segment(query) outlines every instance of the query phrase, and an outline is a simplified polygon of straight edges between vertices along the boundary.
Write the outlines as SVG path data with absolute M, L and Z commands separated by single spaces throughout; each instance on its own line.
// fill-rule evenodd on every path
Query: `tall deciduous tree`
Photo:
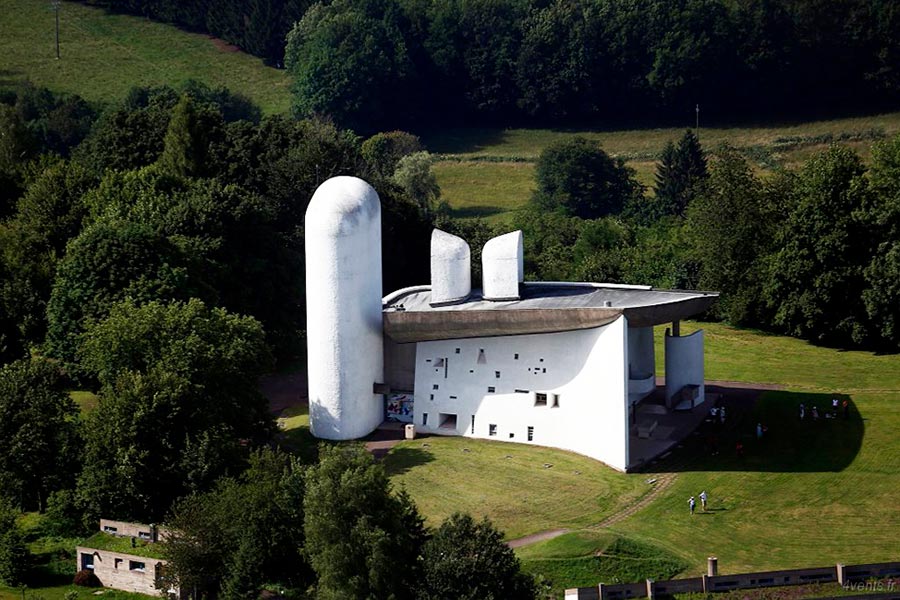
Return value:
M 882 343 L 893 348 L 900 346 L 900 135 L 890 140 L 881 142 L 874 147 L 870 175 L 872 192 L 869 205 L 865 207 L 865 219 L 875 233 L 875 250 L 865 270 L 865 277 L 868 285 L 863 294 L 867 312 Z
M 694 254 L 700 265 L 700 287 L 722 291 L 722 295 L 714 311 L 735 325 L 759 325 L 769 321 L 763 317 L 764 305 L 762 293 L 766 277 L 765 260 L 773 248 L 779 223 L 768 202 L 763 184 L 755 176 L 744 158 L 734 149 L 726 146 L 718 150 L 707 185 L 688 210 L 688 230 Z
M 311 7 L 287 37 L 286 64 L 294 79 L 293 110 L 298 116 L 328 115 L 340 124 L 362 132 L 383 129 L 399 124 L 409 116 L 413 65 L 408 55 L 401 24 L 402 16 L 396 4 L 361 0 L 339 0 L 328 5 L 318 4 Z
M 865 285 L 863 270 L 871 255 L 873 240 L 858 212 L 865 202 L 869 192 L 861 160 L 855 152 L 845 147 L 835 146 L 811 159 L 800 172 L 797 184 L 797 202 L 779 235 L 780 250 L 773 256 L 767 295 L 775 310 L 775 324 L 785 329 L 789 334 L 824 343 L 839 344 L 866 342 L 870 333 L 862 295 Z
M 104 515 L 156 523 L 165 515 L 173 500 L 189 492 L 206 490 L 221 475 L 234 471 L 242 464 L 242 443 L 251 446 L 267 441 L 274 427 L 265 400 L 257 390 L 258 377 L 272 366 L 262 327 L 253 318 L 235 316 L 221 309 L 211 309 L 195 298 L 186 303 L 150 303 L 140 306 L 130 301 L 114 306 L 108 318 L 90 328 L 78 353 L 82 366 L 102 383 L 99 405 L 87 418 L 84 469 L 79 482 L 79 492 L 87 507 L 86 520 Z
M 503 540 L 503 535 L 487 519 L 477 522 L 469 515 L 456 513 L 444 521 L 424 547 L 423 556 L 424 573 L 418 598 L 424 600 L 530 600 L 536 597 L 537 591 L 533 579 L 521 571 L 519 561 L 514 552 Z
M 321 447 L 319 463 L 308 470 L 304 503 L 305 517 L 306 552 L 317 577 L 317 597 L 326 600 L 343 598 L 374 599 L 393 598 L 397 600 L 413 597 L 416 582 L 420 579 L 419 555 L 424 539 L 423 521 L 407 495 L 393 493 L 384 470 L 361 445 Z
M 561 210 L 567 214 L 587 219 L 592 219 L 620 212 L 627 202 L 643 193 L 640 184 L 635 180 L 633 170 L 625 166 L 623 159 L 614 159 L 601 149 L 597 142 L 577 136 L 570 139 L 553 144 L 542 152 L 537 163 L 535 176 L 537 187 L 533 200 L 538 206 L 548 210 Z
M 17 522 L 18 512 L 2 498 L 0 498 L 0 583 L 9 586 L 16 586 L 21 584 L 30 566 L 31 557 L 25 544 L 24 536 L 18 526 Z
M 10 364 L 0 369 L 0 499 L 4 498 L 27 510 L 43 510 L 47 498 L 52 492 L 73 485 L 77 470 L 80 443 L 77 424 L 77 408 L 63 388 L 58 366 L 44 359 L 23 359 Z

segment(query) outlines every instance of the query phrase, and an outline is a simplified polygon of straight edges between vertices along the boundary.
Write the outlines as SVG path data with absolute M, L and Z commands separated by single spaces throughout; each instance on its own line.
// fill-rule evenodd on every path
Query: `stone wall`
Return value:
M 164 560 L 88 548 L 78 546 L 76 550 L 76 569 L 81 570 L 83 554 L 93 555 L 93 572 L 104 587 L 150 595 L 158 595 L 159 591 L 156 586 L 156 579 L 160 568 L 166 564 Z

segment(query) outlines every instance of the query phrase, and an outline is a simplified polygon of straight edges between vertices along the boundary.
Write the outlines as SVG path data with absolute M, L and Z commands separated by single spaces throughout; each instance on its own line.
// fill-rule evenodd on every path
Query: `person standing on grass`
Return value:
M 707 508 L 707 504 L 708 496 L 705 490 L 699 494 L 699 497 L 701 502 L 701 506 L 703 511 L 706 512 Z
M 688 504 L 689 502 L 690 515 L 694 515 L 695 508 L 696 502 L 694 496 L 691 496 L 689 499 Z

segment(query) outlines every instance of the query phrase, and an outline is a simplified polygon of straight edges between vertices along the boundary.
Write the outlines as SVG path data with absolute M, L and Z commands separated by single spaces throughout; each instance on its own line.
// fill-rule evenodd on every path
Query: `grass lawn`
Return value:
M 453 209 L 452 216 L 456 218 L 482 218 L 489 223 L 496 224 L 508 221 L 512 213 L 523 205 L 531 197 L 534 187 L 534 167 L 533 163 L 513 162 L 470 162 L 450 160 L 436 162 L 433 168 L 442 189 L 442 198 L 450 203 Z
M 56 91 L 75 93 L 94 101 L 120 100 L 131 87 L 139 85 L 178 85 L 189 79 L 200 80 L 213 87 L 223 86 L 249 97 L 267 113 L 286 112 L 289 107 L 289 79 L 284 71 L 264 66 L 261 59 L 240 52 L 207 35 L 184 32 L 175 27 L 132 16 L 110 15 L 99 9 L 72 2 L 63 2 L 60 13 L 60 60 L 55 59 L 54 16 L 49 3 L 29 0 L 0 0 L 0 83 L 0 87 L 27 79 Z
M 404 484 L 432 524 L 454 509 L 489 515 L 512 538 L 538 531 L 563 527 L 575 530 L 572 534 L 517 551 L 531 572 L 544 574 L 556 586 L 566 587 L 604 580 L 603 566 L 590 558 L 620 538 L 658 551 L 652 555 L 683 566 L 682 576 L 699 575 L 705 568 L 706 556 L 717 555 L 722 573 L 767 569 L 898 560 L 900 505 L 896 500 L 900 470 L 900 356 L 820 348 L 795 339 L 713 324 L 683 323 L 683 334 L 702 326 L 706 333 L 706 377 L 712 379 L 780 384 L 786 389 L 764 392 L 752 413 L 723 435 L 720 456 L 707 456 L 690 442 L 654 469 L 677 474 L 674 481 L 642 510 L 604 530 L 589 527 L 599 516 L 640 496 L 647 474 L 621 474 L 597 463 L 562 451 L 460 438 L 418 440 L 402 444 L 386 459 L 396 484 Z M 824 408 L 833 396 L 850 401 L 850 419 L 797 420 L 799 402 Z M 689 516 L 686 499 L 705 489 L 710 495 L 710 512 Z M 563 460 L 582 460 L 577 477 L 573 468 L 558 469 Z M 732 450 L 735 439 L 743 440 L 747 454 L 739 459 Z M 769 432 L 758 442 L 754 433 L 757 421 L 766 424 Z M 657 328 L 658 366 L 662 368 L 661 336 L 665 328 Z M 520 466 L 513 472 L 501 457 L 509 454 Z M 654 572 L 647 564 L 633 573 L 651 577 Z M 536 461 L 556 465 L 544 472 Z M 557 481 L 546 481 L 551 470 Z
M 584 131 L 548 129 L 452 129 L 425 136 L 423 140 L 430 151 L 444 156 L 435 169 L 443 195 L 461 219 L 482 216 L 499 223 L 506 217 L 505 213 L 521 207 L 529 200 L 533 186 L 533 164 L 546 146 L 574 135 L 581 135 L 598 141 L 610 155 L 621 157 L 635 170 L 637 179 L 652 193 L 657 157 L 667 142 L 679 139 L 685 128 L 643 128 L 645 129 Z M 832 141 L 852 146 L 866 161 L 870 157 L 872 144 L 876 138 L 900 134 L 900 112 L 887 114 L 809 122 L 751 126 L 702 128 L 700 134 L 704 146 L 708 151 L 725 142 L 742 149 L 759 174 L 765 175 L 777 167 L 798 168 L 815 153 L 825 150 Z
M 395 485 L 406 487 L 431 526 L 435 526 L 455 511 L 468 512 L 478 517 L 487 516 L 510 538 L 559 527 L 585 527 L 602 519 L 625 503 L 634 502 L 650 490 L 643 477 L 624 476 L 586 457 L 563 451 L 533 446 L 455 437 L 431 437 L 399 443 L 386 457 L 384 464 Z
M 82 413 L 88 413 L 96 407 L 100 398 L 95 394 L 88 391 L 70 391 L 69 394 Z

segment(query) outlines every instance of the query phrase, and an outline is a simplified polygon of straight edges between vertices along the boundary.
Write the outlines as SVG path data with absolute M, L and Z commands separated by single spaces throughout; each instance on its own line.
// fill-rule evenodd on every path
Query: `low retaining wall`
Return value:
M 725 575 L 716 575 L 656 582 L 651 580 L 635 583 L 609 585 L 601 583 L 598 586 L 566 589 L 565 600 L 623 600 L 646 597 L 652 599 L 659 595 L 671 595 L 677 593 L 698 593 L 723 592 L 739 589 L 785 586 L 814 583 L 838 583 L 842 585 L 874 579 L 881 579 L 900 576 L 900 562 L 848 565 L 838 564 L 833 567 L 825 567 L 771 571 Z

